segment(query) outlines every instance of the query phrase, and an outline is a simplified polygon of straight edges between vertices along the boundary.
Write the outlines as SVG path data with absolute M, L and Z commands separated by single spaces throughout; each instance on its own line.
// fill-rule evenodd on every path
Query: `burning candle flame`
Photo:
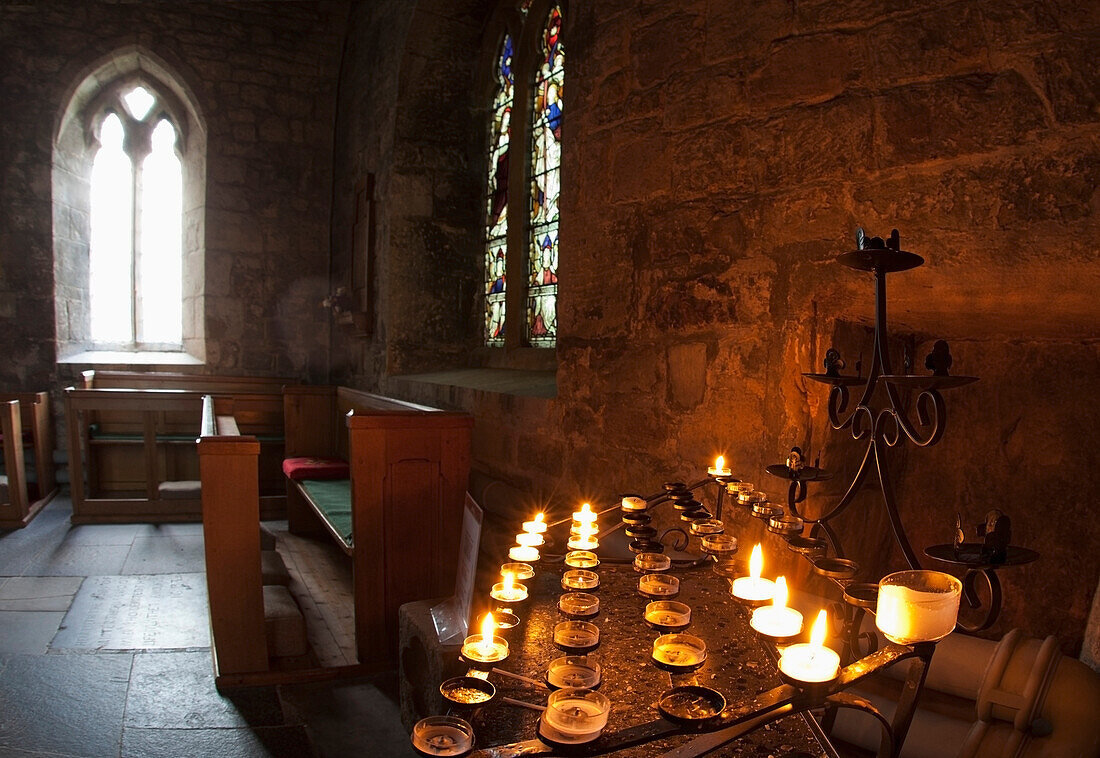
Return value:
M 490 656 L 493 652 L 493 640 L 495 625 L 495 621 L 491 612 L 485 615 L 481 629 L 482 638 L 479 647 L 481 653 L 485 656 Z
M 539 512 L 535 517 L 534 521 L 539 522 L 543 522 L 545 518 L 545 516 L 543 512 Z
M 591 513 L 591 508 L 589 503 L 586 502 L 582 504 L 581 512 L 584 513 Z
M 828 622 L 826 610 L 822 609 L 819 613 L 817 618 L 812 628 L 810 639 L 810 644 L 820 647 L 824 645 L 828 627 Z
M 755 546 L 752 551 L 749 562 L 749 570 L 750 576 L 754 579 L 759 579 L 762 572 L 762 551 L 761 546 L 758 542 Z
M 715 470 L 721 471 L 725 468 L 724 463 L 725 465 L 725 460 L 723 456 L 719 455 L 716 459 L 715 466 Z
M 788 599 L 788 591 L 786 585 L 785 578 L 781 576 L 777 578 L 775 585 L 775 591 L 773 599 L 773 606 L 778 607 L 785 607 Z
M 503 593 L 505 597 L 511 597 L 514 593 L 514 573 L 509 571 L 510 572 L 504 572 L 503 577 Z

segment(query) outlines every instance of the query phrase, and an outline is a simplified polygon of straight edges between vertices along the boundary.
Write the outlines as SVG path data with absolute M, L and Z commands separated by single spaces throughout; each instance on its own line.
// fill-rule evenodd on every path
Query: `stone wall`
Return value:
M 205 296 L 206 372 L 286 375 L 323 382 L 328 372 L 328 317 L 318 305 L 328 287 L 333 122 L 337 76 L 349 4 L 340 2 L 198 3 L 33 2 L 0 4 L 0 177 L 0 352 L 6 359 L 0 369 L 0 387 L 34 389 L 64 383 L 72 374 L 55 366 L 50 166 L 58 121 L 72 91 L 92 64 L 121 48 L 143 48 L 169 64 L 194 94 L 207 126 L 207 183 L 205 189 Z
M 915 547 L 948 541 L 956 510 L 975 524 L 990 507 L 1010 513 L 1017 542 L 1043 552 L 1041 563 L 1004 572 L 1008 607 L 992 636 L 1018 625 L 1033 635 L 1057 634 L 1067 653 L 1080 650 L 1099 569 L 1100 525 L 1089 515 L 1100 493 L 1094 472 L 1100 419 L 1096 241 L 1100 216 L 1097 86 L 1100 9 L 1095 3 L 994 0 L 871 3 L 853 0 L 684 1 L 606 0 L 573 4 L 566 17 L 567 75 L 557 400 L 540 400 L 398 381 L 401 371 L 467 364 L 452 348 L 477 339 L 477 321 L 458 309 L 455 332 L 434 331 L 427 316 L 400 325 L 428 329 L 419 344 L 397 328 L 392 307 L 382 313 L 383 328 L 371 341 L 340 334 L 336 344 L 374 356 L 349 370 L 352 383 L 475 412 L 474 455 L 478 467 L 564 509 L 587 497 L 608 503 L 619 491 L 654 491 L 664 479 L 690 479 L 722 452 L 740 474 L 779 494 L 761 471 L 799 443 L 839 476 L 810 492 L 810 514 L 838 498 L 861 453 L 856 442 L 827 428 L 827 388 L 803 380 L 835 343 L 850 361 L 870 359 L 871 281 L 832 260 L 851 247 L 857 225 L 882 236 L 899 227 L 904 247 L 926 257 L 925 267 L 890 278 L 890 322 L 897 350 L 908 347 L 918 369 L 935 338 L 952 341 L 956 372 L 981 376 L 981 382 L 948 394 L 949 426 L 939 447 L 895 450 L 893 477 Z M 379 241 L 380 264 L 392 272 L 421 268 L 421 280 L 388 279 L 384 297 L 437 313 L 453 282 L 432 279 L 431 268 L 453 264 L 456 251 L 477 266 L 477 204 L 463 195 L 479 185 L 482 167 L 472 159 L 468 176 L 447 183 L 438 172 L 463 168 L 464 109 L 432 145 L 426 126 L 403 122 L 397 114 L 428 91 L 479 91 L 462 65 L 445 82 L 419 56 L 468 40 L 451 35 L 489 22 L 461 4 L 420 2 L 402 52 L 400 35 L 359 53 L 358 67 L 402 61 L 384 80 L 398 102 L 366 109 L 342 86 L 339 119 L 412 146 L 424 170 L 407 173 L 396 151 L 374 165 L 392 184 L 379 200 L 392 225 Z M 884 532 L 873 477 L 845 523 L 850 552 L 873 577 L 901 563 Z M 770 556 L 804 588 L 825 590 L 755 520 L 732 518 L 743 542 L 765 541 Z M 424 219 L 411 243 L 392 218 L 414 211 Z M 351 139 L 337 158 L 346 163 L 377 142 Z M 402 29 L 411 11 L 390 3 L 385 17 Z M 354 30 L 352 42 L 377 39 L 368 22 Z

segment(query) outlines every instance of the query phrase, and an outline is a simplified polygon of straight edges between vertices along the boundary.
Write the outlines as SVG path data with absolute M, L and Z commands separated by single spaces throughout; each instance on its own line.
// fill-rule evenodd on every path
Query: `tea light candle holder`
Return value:
M 500 636 L 506 636 L 521 623 L 521 619 L 517 614 L 506 608 L 499 608 L 492 611 L 496 629 Z
M 540 736 L 552 742 L 571 744 L 587 743 L 598 738 L 607 722 L 611 707 L 609 698 L 593 690 L 581 688 L 563 688 L 551 693 L 548 699 L 546 709 L 541 716 L 539 730 Z
M 487 637 L 483 633 L 466 637 L 460 652 L 461 657 L 471 666 L 480 670 L 487 670 L 506 659 L 509 654 L 508 643 L 503 637 L 491 634 Z
M 784 507 L 778 504 L 769 503 L 765 500 L 756 502 L 752 504 L 752 516 L 766 520 L 783 515 L 784 511 Z M 757 495 L 763 493 L 753 493 Z
M 534 568 L 530 564 L 513 562 L 502 564 L 500 571 L 502 578 L 510 573 L 514 577 L 515 581 L 521 582 L 533 577 L 535 573 Z
M 540 554 L 537 548 L 532 546 L 515 546 L 509 549 L 508 557 L 511 561 L 532 564 L 540 561 Z
M 740 601 L 748 605 L 761 605 L 773 600 L 775 590 L 773 581 L 760 577 L 762 570 L 762 557 L 761 546 L 757 543 L 751 554 L 749 564 L 749 576 L 736 578 L 731 584 L 731 594 Z
M 655 664 L 663 670 L 676 674 L 689 673 L 698 669 L 706 661 L 707 651 L 705 642 L 700 638 L 693 635 L 678 633 L 661 635 L 653 642 L 652 658 Z
M 596 616 L 599 612 L 600 603 L 597 596 L 582 592 L 569 592 L 560 596 L 558 606 L 561 613 L 572 620 L 585 620 Z
M 677 577 L 665 574 L 655 573 L 643 575 L 639 580 L 638 590 L 644 596 L 656 599 L 672 599 L 679 593 L 680 584 Z
M 938 641 L 953 631 L 957 622 L 962 584 L 956 577 L 942 572 L 925 570 L 907 570 L 888 575 L 879 582 L 876 616 L 876 626 L 889 639 L 897 644 L 909 645 L 917 643 Z
M 444 681 L 440 686 L 440 693 L 446 701 L 456 708 L 476 708 L 489 702 L 495 697 L 496 691 L 492 683 L 479 677 L 473 676 L 459 676 Z
M 578 688 L 595 689 L 601 684 L 601 668 L 593 656 L 580 655 L 559 657 L 550 662 L 547 670 L 546 679 L 549 686 L 553 688 Z
M 656 573 L 667 571 L 671 566 L 671 559 L 667 556 L 661 553 L 644 552 L 636 555 L 633 564 L 635 570 L 645 573 Z
M 592 535 L 584 535 L 582 536 L 572 537 L 568 540 L 567 545 L 570 550 L 594 551 L 599 545 L 598 539 Z
M 647 503 L 643 498 L 635 496 L 626 496 L 622 498 L 621 505 L 622 511 L 637 512 L 641 512 L 647 510 Z
M 584 503 L 582 506 L 580 511 L 575 512 L 572 514 L 574 522 L 581 524 L 592 524 L 598 519 L 598 514 L 591 510 L 591 507 L 589 503 Z
M 720 534 L 724 532 L 724 523 L 720 520 L 707 518 L 691 522 L 690 531 L 693 536 L 703 536 L 715 534 Z
M 490 593 L 490 597 L 494 600 L 500 603 L 512 604 L 521 602 L 527 599 L 528 595 L 528 591 L 526 585 L 514 583 L 512 574 L 509 573 L 505 575 L 503 582 L 494 584 Z
M 592 569 L 599 565 L 600 561 L 595 553 L 587 550 L 574 550 L 566 554 L 564 561 L 566 565 L 576 569 Z
M 702 550 L 707 553 L 719 557 L 725 557 L 736 553 L 738 549 L 738 543 L 736 538 L 729 535 L 721 534 L 710 534 L 703 537 L 701 543 Z
M 644 616 L 645 622 L 653 629 L 664 632 L 675 632 L 684 630 L 689 626 L 691 619 L 691 609 L 687 604 L 675 601 L 655 601 L 647 604 Z
M 772 605 L 765 605 L 754 610 L 749 624 L 756 632 L 774 642 L 789 641 L 801 633 L 803 625 L 803 615 L 795 609 L 786 607 L 787 598 L 788 594 L 784 577 L 778 577 L 775 583 L 775 591 Z
M 421 720 L 414 726 L 411 738 L 413 747 L 420 755 L 437 757 L 446 756 L 463 756 L 472 751 L 474 739 L 473 727 L 466 720 L 452 716 L 431 716 Z
M 736 488 L 728 490 L 732 493 L 736 492 L 738 503 L 742 505 L 749 505 L 753 502 L 752 497 L 754 490 L 754 484 L 747 482 L 742 482 L 738 483 L 731 483 L 727 488 Z
M 598 588 L 600 583 L 599 575 L 593 571 L 582 569 L 574 569 L 565 572 L 562 577 L 561 582 L 562 588 L 568 590 L 593 590 Z
M 539 533 L 534 533 L 522 532 L 516 535 L 516 542 L 518 546 L 539 547 L 545 542 L 543 535 Z
M 575 655 L 585 655 L 598 647 L 600 634 L 599 629 L 595 624 L 583 621 L 565 621 L 557 624 L 554 629 L 553 638 L 554 645 L 564 652 Z
M 783 649 L 779 663 L 779 670 L 782 677 L 790 683 L 803 687 L 824 687 L 836 679 L 839 673 L 839 655 L 829 647 L 823 646 L 827 630 L 827 619 L 826 612 L 821 610 L 811 632 L 811 642 L 793 645 Z
M 768 531 L 784 536 L 793 536 L 800 535 L 804 527 L 804 520 L 797 516 L 787 514 L 771 517 L 768 522 Z

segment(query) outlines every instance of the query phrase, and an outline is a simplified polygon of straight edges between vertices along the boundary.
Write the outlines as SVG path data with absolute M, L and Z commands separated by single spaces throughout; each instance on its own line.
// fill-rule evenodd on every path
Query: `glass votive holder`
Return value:
M 473 709 L 485 704 L 494 698 L 496 693 L 494 685 L 487 680 L 474 676 L 459 676 L 444 681 L 440 686 L 440 693 L 450 706 L 457 709 Z
M 666 571 L 671 567 L 671 559 L 667 556 L 661 553 L 657 553 L 643 552 L 636 555 L 633 564 L 635 570 L 644 573 L 656 573 Z
M 511 573 L 516 582 L 521 582 L 533 577 L 535 573 L 533 566 L 525 563 L 512 562 L 503 564 L 501 566 L 500 572 L 502 576 L 507 573 Z
M 699 668 L 706 660 L 707 650 L 705 642 L 700 638 L 693 635 L 678 633 L 660 635 L 653 643 L 652 658 L 655 664 L 663 670 L 679 674 L 692 672 Z
M 749 482 L 741 482 L 737 483 L 732 483 L 726 487 L 731 494 L 736 493 L 738 502 L 743 505 L 751 504 L 751 494 L 754 490 L 754 484 Z
M 571 687 L 593 689 L 597 688 L 601 682 L 601 669 L 595 657 L 583 655 L 571 655 L 553 659 L 548 666 L 546 677 L 547 683 L 550 687 L 558 689 Z
M 610 700 L 599 692 L 583 688 L 564 688 L 552 692 L 548 697 L 546 710 L 542 713 L 539 734 L 552 742 L 576 744 L 589 742 L 598 738 L 607 722 L 610 711 Z
M 701 547 L 704 552 L 719 557 L 726 557 L 737 552 L 738 548 L 738 542 L 736 538 L 732 536 L 724 534 L 710 534 L 703 537 L 701 541 Z
M 505 607 L 494 609 L 492 613 L 497 633 L 501 636 L 507 638 L 512 630 L 520 624 L 521 620 L 519 616 L 514 612 Z
M 473 726 L 465 720 L 454 716 L 431 716 L 420 720 L 414 727 L 411 738 L 414 749 L 423 756 L 463 756 L 472 751 L 474 740 Z
M 594 551 L 599 545 L 598 539 L 593 535 L 586 534 L 572 537 L 568 540 L 567 545 L 570 550 L 589 551 Z
M 774 517 L 782 516 L 785 511 L 784 506 L 768 502 L 766 500 L 754 503 L 751 506 L 753 516 L 767 521 Z
M 568 590 L 593 590 L 599 587 L 600 581 L 599 576 L 596 572 L 584 569 L 574 569 L 564 572 L 561 581 L 562 588 Z
M 903 645 L 937 641 L 952 632 L 957 622 L 962 584 L 956 577 L 942 572 L 926 570 L 905 570 L 888 575 L 879 582 L 876 616 L 876 626 L 891 641 Z
M 706 535 L 719 534 L 724 533 L 724 525 L 721 520 L 709 518 L 693 521 L 690 526 L 690 531 L 692 535 L 701 537 Z
M 800 517 L 788 514 L 781 514 L 770 518 L 767 527 L 768 531 L 774 533 L 784 536 L 794 536 L 802 533 L 804 526 L 804 520 Z
M 510 586 L 504 582 L 494 584 L 491 589 L 490 596 L 495 602 L 507 606 L 525 601 L 528 597 L 528 591 L 526 586 L 522 584 L 513 584 Z
M 558 602 L 559 611 L 568 618 L 575 620 L 583 620 L 591 618 L 598 614 L 600 605 L 598 597 L 592 594 L 581 592 L 568 592 L 561 595 Z
M 648 603 L 645 609 L 644 618 L 647 625 L 656 630 L 663 632 L 669 632 L 682 631 L 689 626 L 691 618 L 691 608 L 686 604 L 681 602 L 662 600 Z
M 482 670 L 487 670 L 506 659 L 510 653 L 507 641 L 502 636 L 494 635 L 488 639 L 480 633 L 466 637 L 460 651 L 461 657 L 472 667 Z
M 567 553 L 564 560 L 566 565 L 576 569 L 592 569 L 599 565 L 600 561 L 595 553 L 587 550 L 575 550 Z
M 667 574 L 653 573 L 644 575 L 639 580 L 638 590 L 644 596 L 655 599 L 672 599 L 679 593 L 680 585 L 678 578 Z
M 554 628 L 553 639 L 554 645 L 567 654 L 576 655 L 584 655 L 599 647 L 599 629 L 595 624 L 584 621 L 571 621 L 559 622 Z

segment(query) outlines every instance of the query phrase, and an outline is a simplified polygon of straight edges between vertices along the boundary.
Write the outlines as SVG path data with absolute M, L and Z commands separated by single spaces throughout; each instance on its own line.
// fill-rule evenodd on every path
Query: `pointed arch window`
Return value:
M 555 348 L 557 336 L 558 235 L 563 107 L 564 58 L 561 4 L 551 3 L 543 15 L 532 11 L 533 1 L 527 0 L 518 5 L 520 24 L 527 25 L 515 34 L 504 34 L 493 59 L 494 89 L 490 114 L 486 184 L 486 221 L 484 267 L 485 317 L 484 342 L 489 347 L 520 346 Z M 508 313 L 518 315 L 523 324 L 507 324 Z M 513 119 L 514 104 L 522 103 L 522 117 Z M 517 40 L 527 40 L 526 55 Z

